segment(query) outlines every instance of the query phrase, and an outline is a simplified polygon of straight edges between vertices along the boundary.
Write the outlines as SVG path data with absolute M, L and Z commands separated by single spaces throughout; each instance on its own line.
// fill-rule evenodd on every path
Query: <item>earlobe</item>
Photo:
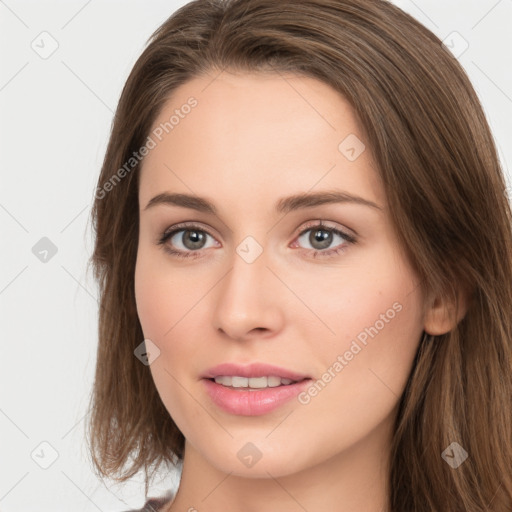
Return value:
M 426 309 L 424 323 L 424 330 L 427 334 L 434 335 L 441 335 L 446 333 L 455 328 L 465 315 L 468 309 L 469 302 L 467 292 L 459 291 L 457 295 L 452 295 L 451 299 L 448 295 L 434 297 Z

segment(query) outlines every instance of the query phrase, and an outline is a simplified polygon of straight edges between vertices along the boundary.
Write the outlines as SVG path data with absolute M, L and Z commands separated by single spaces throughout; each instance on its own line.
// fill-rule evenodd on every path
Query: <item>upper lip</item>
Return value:
M 237 376 L 251 378 L 251 377 L 274 376 L 285 378 L 295 381 L 300 381 L 311 377 L 297 372 L 273 365 L 264 363 L 253 363 L 248 365 L 244 365 L 235 363 L 223 363 L 209 369 L 202 377 L 204 378 L 211 379 L 220 376 Z

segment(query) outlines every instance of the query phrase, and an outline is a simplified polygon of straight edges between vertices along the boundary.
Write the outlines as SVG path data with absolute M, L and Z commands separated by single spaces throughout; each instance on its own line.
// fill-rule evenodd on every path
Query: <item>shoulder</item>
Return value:
M 163 496 L 155 498 L 149 498 L 141 509 L 135 509 L 124 511 L 127 512 L 163 512 L 164 508 L 171 504 L 174 498 L 174 494 L 170 491 Z

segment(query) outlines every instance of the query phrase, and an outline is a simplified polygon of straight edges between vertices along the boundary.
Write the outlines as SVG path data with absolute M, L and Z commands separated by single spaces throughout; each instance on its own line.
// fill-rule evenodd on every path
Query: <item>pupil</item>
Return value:
M 200 248 L 204 242 L 205 234 L 198 231 L 194 231 L 186 230 L 183 235 L 183 242 L 185 246 L 189 249 L 196 249 Z M 189 237 L 185 237 L 186 233 L 188 233 L 191 235 Z
M 325 230 L 321 229 L 315 231 L 311 233 L 310 238 L 310 242 L 314 247 L 316 243 L 320 242 L 320 249 L 327 248 L 331 244 L 332 240 L 332 232 Z

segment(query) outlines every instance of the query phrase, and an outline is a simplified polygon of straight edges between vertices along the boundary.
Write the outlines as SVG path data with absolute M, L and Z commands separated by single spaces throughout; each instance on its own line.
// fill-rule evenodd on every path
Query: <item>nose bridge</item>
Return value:
M 231 336 L 237 338 L 241 338 L 254 329 L 276 329 L 280 316 L 280 311 L 278 307 L 278 291 L 275 286 L 279 283 L 267 266 L 269 262 L 269 253 L 252 237 L 246 237 L 237 246 L 231 260 L 231 268 L 220 284 L 215 308 L 214 319 L 216 326 Z M 277 282 L 272 284 L 272 280 Z

